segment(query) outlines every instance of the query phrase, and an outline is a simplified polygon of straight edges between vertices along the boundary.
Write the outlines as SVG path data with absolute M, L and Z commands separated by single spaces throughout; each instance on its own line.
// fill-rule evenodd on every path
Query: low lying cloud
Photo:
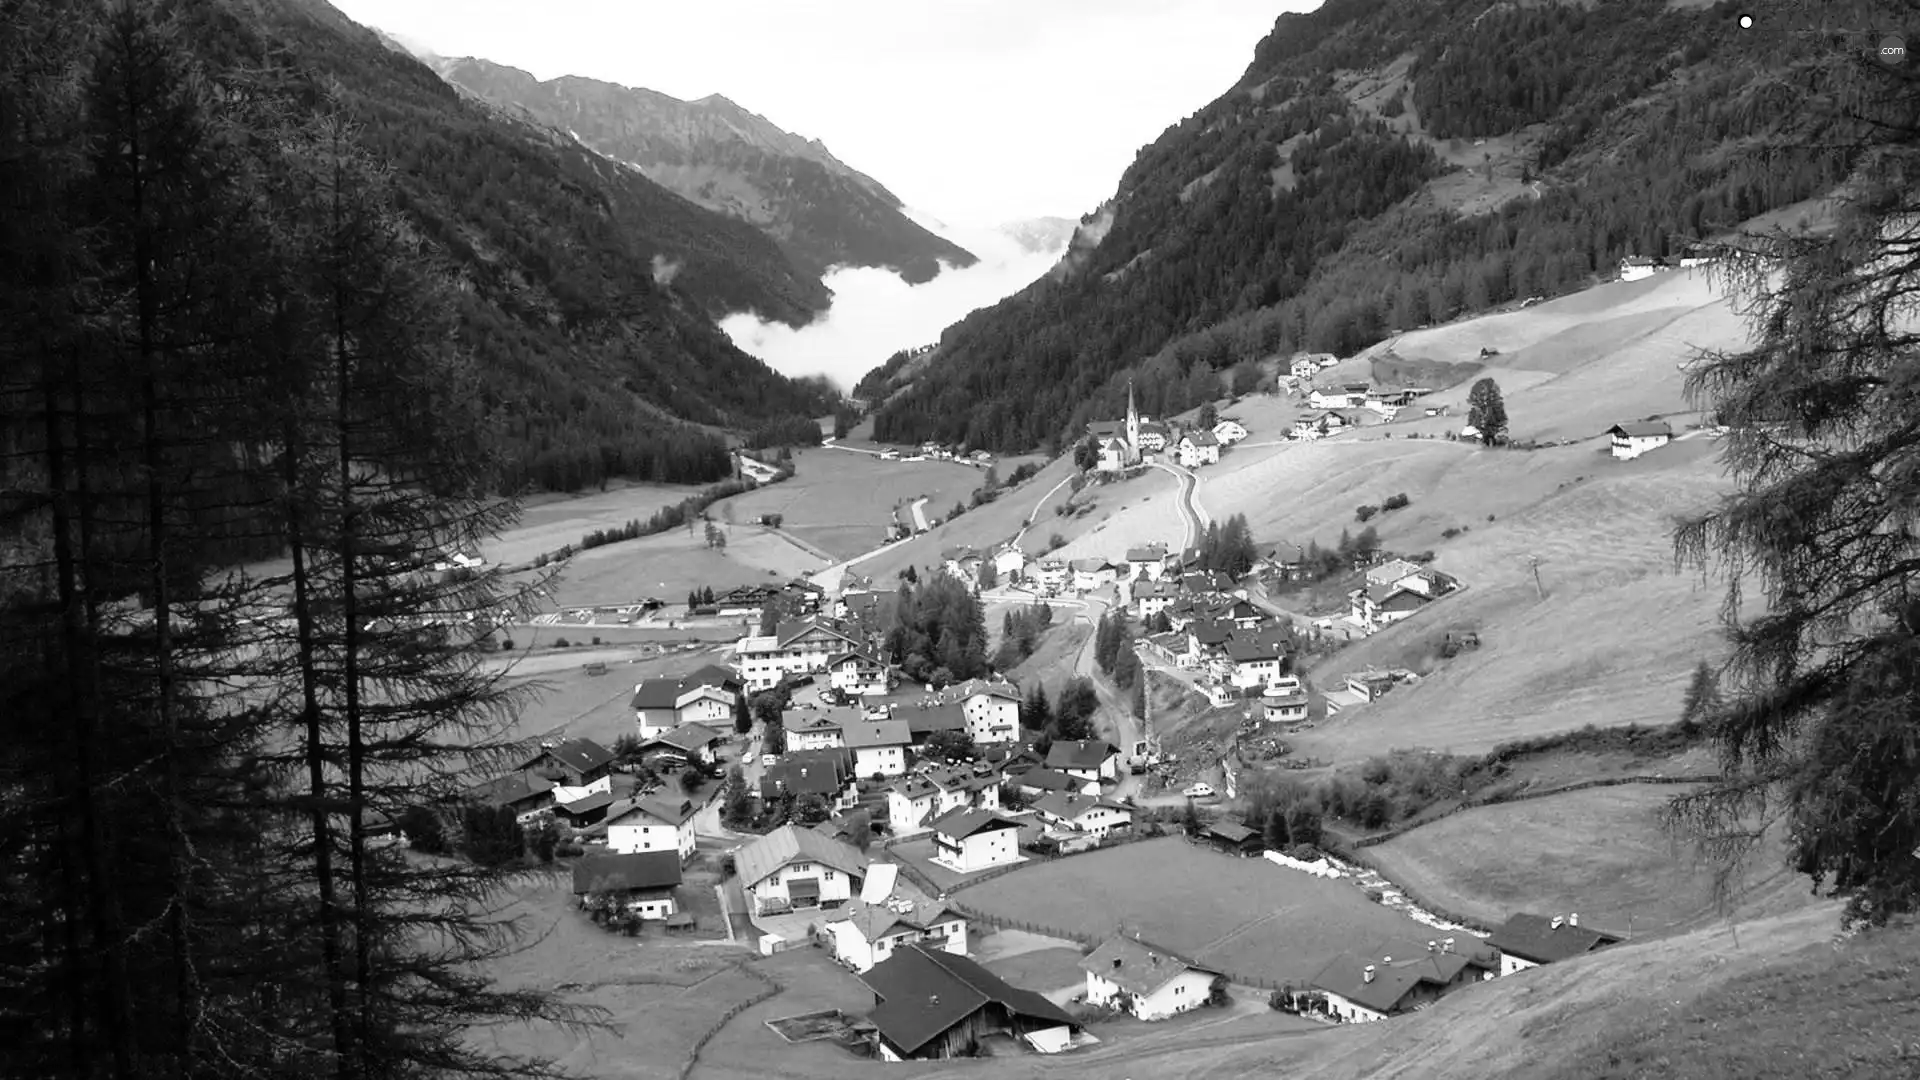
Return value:
M 670 260 L 660 254 L 655 254 L 652 258 L 652 272 L 655 283 L 663 287 L 670 285 L 681 268 L 681 263 L 677 260 Z
M 923 224 L 970 251 L 981 261 L 965 269 L 946 268 L 932 281 L 913 287 L 891 271 L 866 267 L 831 271 L 824 280 L 834 294 L 830 309 L 808 326 L 798 330 L 748 314 L 731 315 L 719 324 L 736 346 L 764 360 L 777 371 L 792 376 L 823 374 L 845 390 L 896 351 L 935 342 L 944 329 L 978 308 L 988 306 L 1032 283 L 1059 259 L 1061 250 L 1029 252 L 1001 231 L 935 228 L 935 223 L 922 219 Z

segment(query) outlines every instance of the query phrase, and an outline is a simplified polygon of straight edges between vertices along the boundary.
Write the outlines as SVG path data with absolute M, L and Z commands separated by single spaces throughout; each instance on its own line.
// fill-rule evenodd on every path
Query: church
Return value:
M 1150 456 L 1166 449 L 1171 439 L 1171 433 L 1167 426 L 1141 416 L 1137 410 L 1133 386 L 1130 380 L 1125 421 L 1098 421 L 1089 423 L 1087 429 L 1094 442 L 1098 457 L 1097 472 L 1121 472 L 1151 460 Z

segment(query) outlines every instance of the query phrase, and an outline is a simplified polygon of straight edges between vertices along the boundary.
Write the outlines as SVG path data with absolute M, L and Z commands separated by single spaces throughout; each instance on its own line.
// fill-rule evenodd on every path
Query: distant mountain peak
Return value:
M 909 220 L 899 199 L 877 181 L 838 160 L 821 141 L 793 134 L 717 92 L 690 102 L 655 91 L 576 76 L 539 80 L 524 71 L 478 58 L 463 58 L 434 65 L 446 82 L 496 105 L 520 109 L 538 122 L 567 133 L 604 157 L 636 167 L 651 179 L 699 205 L 751 222 L 779 242 L 796 264 L 816 275 L 841 265 L 886 267 L 917 284 L 938 275 L 942 263 L 965 267 L 978 261 L 969 251 Z

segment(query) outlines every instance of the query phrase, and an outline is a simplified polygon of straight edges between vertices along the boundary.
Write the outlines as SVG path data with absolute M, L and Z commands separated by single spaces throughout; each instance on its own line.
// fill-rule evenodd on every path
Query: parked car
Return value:
M 769 753 L 762 755 L 761 762 L 763 767 L 776 765 L 779 761 L 779 755 Z
M 1215 795 L 1215 791 L 1209 784 L 1202 782 L 1197 782 L 1184 789 L 1182 793 L 1187 798 L 1210 798 Z

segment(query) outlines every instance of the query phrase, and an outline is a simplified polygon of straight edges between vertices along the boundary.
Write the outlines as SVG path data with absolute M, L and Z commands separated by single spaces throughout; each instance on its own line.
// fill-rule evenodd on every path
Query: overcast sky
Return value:
M 1278 13 L 1317 8 L 1311 0 L 676 0 L 333 0 L 351 18 L 444 56 L 477 56 L 524 69 L 543 79 L 570 74 L 648 88 L 688 100 L 718 93 L 798 134 L 822 140 L 835 155 L 893 190 L 908 206 L 957 226 L 989 226 L 1040 215 L 1078 217 L 1112 194 L 1120 174 L 1139 148 L 1237 82 Z

